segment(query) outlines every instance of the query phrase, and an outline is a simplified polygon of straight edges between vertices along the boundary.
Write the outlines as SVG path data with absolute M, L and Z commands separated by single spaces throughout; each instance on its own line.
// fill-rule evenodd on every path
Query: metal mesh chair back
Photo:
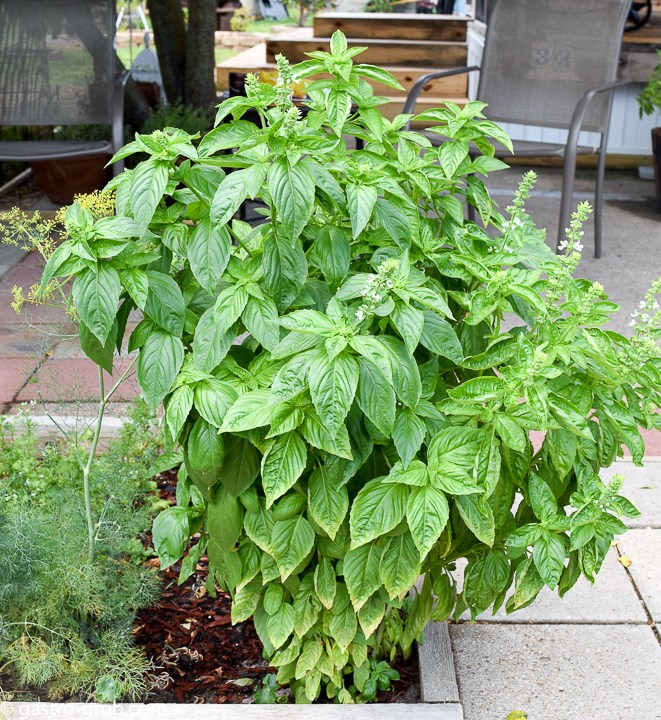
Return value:
M 0 125 L 56 125 L 109 124 L 111 120 L 111 102 L 115 69 L 115 53 L 113 48 L 115 0 L 1 0 L 0 5 Z
M 576 105 L 586 91 L 615 80 L 617 70 L 622 33 L 629 7 L 629 0 L 498 0 L 490 11 L 477 98 L 489 105 L 485 112 L 490 120 L 558 128 L 568 128 Z M 609 92 L 595 97 L 589 106 L 582 130 L 604 132 L 610 99 Z

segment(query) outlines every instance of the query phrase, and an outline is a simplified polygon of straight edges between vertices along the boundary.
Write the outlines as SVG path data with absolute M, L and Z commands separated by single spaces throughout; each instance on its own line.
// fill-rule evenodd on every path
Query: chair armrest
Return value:
M 417 100 L 425 85 L 432 80 L 480 70 L 480 66 L 471 66 L 467 67 L 455 68 L 448 70 L 429 73 L 420 77 L 414 84 L 407 96 L 402 113 L 405 114 L 411 114 L 415 106 Z
M 631 84 L 633 81 L 629 79 L 623 79 L 614 81 L 592 89 L 586 92 L 577 104 L 573 114 L 570 126 L 567 143 L 567 147 L 576 147 L 578 142 L 578 137 L 585 114 L 592 99 L 598 94 L 609 91 L 621 86 Z
M 115 78 L 115 82 L 119 84 L 124 88 L 131 74 L 132 70 L 124 68 L 116 74 Z

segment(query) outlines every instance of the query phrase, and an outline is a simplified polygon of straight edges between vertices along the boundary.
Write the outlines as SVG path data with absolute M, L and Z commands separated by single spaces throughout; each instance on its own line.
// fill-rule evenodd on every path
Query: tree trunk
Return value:
M 195 107 L 211 108 L 216 104 L 214 40 L 217 0 L 188 0 L 188 24 L 186 54 L 185 89 L 184 98 L 186 104 L 191 104 Z
M 187 34 L 181 0 L 147 0 L 147 6 L 152 26 L 165 95 L 169 103 L 173 104 L 184 97 L 184 89 L 186 66 L 186 42 Z

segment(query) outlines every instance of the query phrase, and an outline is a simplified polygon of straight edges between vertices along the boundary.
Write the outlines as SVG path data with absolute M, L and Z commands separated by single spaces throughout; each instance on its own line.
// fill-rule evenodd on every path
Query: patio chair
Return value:
M 557 246 L 564 240 L 571 214 L 574 179 L 577 155 L 598 154 L 594 215 L 595 229 L 595 258 L 601 257 L 602 247 L 601 239 L 604 171 L 613 89 L 630 81 L 616 79 L 623 30 L 630 6 L 629 0 L 497 0 L 490 8 L 482 64 L 427 74 L 418 79 L 407 96 L 402 113 L 412 113 L 417 99 L 425 85 L 433 79 L 480 70 L 477 99 L 489 105 L 484 111 L 489 120 L 569 130 L 565 145 L 545 142 L 513 141 L 514 155 L 518 157 L 564 157 L 564 173 Z M 595 147 L 577 145 L 580 130 L 600 133 L 602 142 Z M 444 140 L 439 134 L 422 132 L 437 146 Z M 496 150 L 496 157 L 505 158 L 512 155 L 500 145 Z
M 101 154 L 114 154 L 123 144 L 123 119 L 124 87 L 129 75 L 127 69 L 116 74 L 114 42 L 115 20 L 115 0 L 1 0 L 0 5 L 0 126 L 36 126 L 111 125 L 111 141 L 0 141 L 0 161 L 17 162 L 52 160 Z M 112 170 L 114 176 L 124 170 L 122 161 L 114 163 Z

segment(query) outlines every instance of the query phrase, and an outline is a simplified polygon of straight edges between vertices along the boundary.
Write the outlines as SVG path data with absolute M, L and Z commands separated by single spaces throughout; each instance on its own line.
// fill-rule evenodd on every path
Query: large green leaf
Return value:
M 265 240 L 262 258 L 262 266 L 269 291 L 279 310 L 284 311 L 297 296 L 306 281 L 308 270 L 307 260 L 301 245 L 298 241 L 292 246 L 289 240 L 272 234 Z
M 184 348 L 180 339 L 159 328 L 154 331 L 147 339 L 140 351 L 137 363 L 137 379 L 146 402 L 151 409 L 155 410 L 173 385 L 183 363 L 184 355 Z
M 419 450 L 426 433 L 426 427 L 424 421 L 409 408 L 403 407 L 397 410 L 396 418 L 392 431 L 392 436 L 398 453 L 402 461 L 402 464 L 405 470 L 411 461 Z
M 210 372 L 219 365 L 226 356 L 235 338 L 236 334 L 232 327 L 220 333 L 219 327 L 215 320 L 215 310 L 212 306 L 204 312 L 195 329 L 193 344 L 193 358 L 196 367 L 206 372 Z
M 413 540 L 411 533 L 407 531 L 394 537 L 390 538 L 384 550 L 380 565 L 380 577 L 391 597 L 402 594 L 407 591 L 414 585 L 420 574 L 419 552 Z
M 278 344 L 280 340 L 279 331 L 279 327 L 277 323 L 278 313 L 274 302 L 267 296 L 261 298 L 250 296 L 242 314 L 242 320 L 247 329 L 250 333 L 261 345 L 268 350 L 273 350 Z
M 309 368 L 309 381 L 311 397 L 320 418 L 333 437 L 343 422 L 353 401 L 358 382 L 359 371 L 357 361 L 347 352 L 342 352 L 330 361 L 322 354 L 312 358 Z
M 269 389 L 259 389 L 239 396 L 224 417 L 221 431 L 235 433 L 242 432 L 269 424 L 275 408 L 268 405 Z
M 169 275 L 159 272 L 147 271 L 149 286 L 145 308 L 145 314 L 152 319 L 155 323 L 168 332 L 180 338 L 184 329 L 185 306 L 183 295 L 178 285 Z
M 362 629 L 366 638 L 369 638 L 379 625 L 384 616 L 385 608 L 385 603 L 380 593 L 376 593 L 363 604 L 358 614 L 358 618 Z
M 218 435 L 217 429 L 201 417 L 196 420 L 187 439 L 187 468 L 192 477 L 202 484 L 209 487 L 215 484 L 220 478 L 224 455 L 224 445 L 222 436 Z
M 230 173 L 221 183 L 217 189 L 212 202 L 210 210 L 210 217 L 216 227 L 224 225 L 231 219 L 247 196 L 247 191 L 243 182 L 241 170 Z
M 405 249 L 409 247 L 411 243 L 411 229 L 408 220 L 402 211 L 394 204 L 382 198 L 377 198 L 374 207 L 374 214 L 382 226 L 400 248 Z
M 181 558 L 190 538 L 190 517 L 187 509 L 180 506 L 172 506 L 160 512 L 156 517 L 153 524 L 152 533 L 153 543 L 160 560 L 160 565 L 163 570 L 175 563 Z
M 214 318 L 216 325 L 216 334 L 223 334 L 239 319 L 248 301 L 249 296 L 244 286 L 236 284 L 228 287 L 220 293 L 216 300 L 214 307 Z
M 553 590 L 557 585 L 564 567 L 564 563 L 566 556 L 566 551 L 564 545 L 558 536 L 552 533 L 545 531 L 536 542 L 533 548 L 533 560 L 539 575 L 547 586 Z
M 274 647 L 278 648 L 282 646 L 294 630 L 294 624 L 295 616 L 293 607 L 287 603 L 283 603 L 279 609 L 275 614 L 269 616 L 267 622 L 268 635 Z
M 391 363 L 394 389 L 401 401 L 412 409 L 416 408 L 422 392 L 420 375 L 417 363 L 408 353 L 404 344 L 398 339 L 391 336 L 380 335 L 377 339 L 386 346 L 391 354 Z
M 356 497 L 351 508 L 350 518 L 351 530 L 351 548 L 358 547 L 388 532 L 401 522 L 405 514 L 409 490 L 408 486 L 401 484 L 383 484 L 379 478 L 370 482 L 362 488 Z
M 324 274 L 326 280 L 332 288 L 336 288 L 342 283 L 348 272 L 351 258 L 351 247 L 343 229 L 334 225 L 325 225 L 316 232 L 314 248 L 321 269 Z
M 332 607 L 336 591 L 336 576 L 334 567 L 328 558 L 322 557 L 315 570 L 314 577 L 315 590 L 323 606 L 330 610 Z
M 168 164 L 155 158 L 151 158 L 135 167 L 131 175 L 131 188 L 130 195 L 132 212 L 141 234 L 144 234 L 165 191 L 169 179 Z
M 176 442 L 193 405 L 194 393 L 192 388 L 188 385 L 183 385 L 174 391 L 167 404 L 166 416 L 168 425 L 172 439 Z
M 190 236 L 187 247 L 187 254 L 192 271 L 201 286 L 210 292 L 214 291 L 220 280 L 229 260 L 231 243 L 230 235 L 226 227 L 214 225 L 210 218 L 203 218 L 199 223 Z
M 206 527 L 211 537 L 223 551 L 227 552 L 234 548 L 241 534 L 243 525 L 243 509 L 241 505 L 222 485 L 214 494 L 212 501 L 207 505 L 207 522 Z
M 314 205 L 314 195 L 315 189 L 314 180 L 308 168 L 302 163 L 293 164 L 286 158 L 281 158 L 272 164 L 268 173 L 268 189 L 287 237 L 290 242 L 298 238 L 309 219 Z
M 453 361 L 459 366 L 463 360 L 463 353 L 461 345 L 457 336 L 452 327 L 448 322 L 432 311 L 427 310 L 423 310 L 424 320 L 424 325 L 420 339 L 421 343 L 430 350 Z
M 113 375 L 113 361 L 118 329 L 116 319 L 113 324 L 106 340 L 103 344 L 98 340 L 81 319 L 79 326 L 79 335 L 82 351 L 92 360 L 106 371 L 109 375 Z
M 291 518 L 275 522 L 272 533 L 272 541 L 273 555 L 280 571 L 282 581 L 286 580 L 289 576 L 307 556 L 313 548 L 315 535 L 310 523 L 300 515 Z
M 82 270 L 76 278 L 72 290 L 73 302 L 77 312 L 84 323 L 93 335 L 104 345 L 115 320 L 121 287 L 118 273 L 111 267 L 104 263 L 100 263 L 95 271 L 87 269 Z
M 305 444 L 299 434 L 294 430 L 272 439 L 262 459 L 262 482 L 267 502 L 267 507 L 271 506 L 276 499 L 281 496 L 298 480 L 305 468 L 307 456 L 307 450 Z
M 375 543 L 369 543 L 350 550 L 346 555 L 343 562 L 343 573 L 354 609 L 357 613 L 372 594 L 378 590 L 382 583 L 379 574 L 379 569 L 383 548 Z
M 467 526 L 479 540 L 490 546 L 493 546 L 495 535 L 495 524 L 493 514 L 490 506 L 486 503 L 482 504 L 480 495 L 472 494 L 456 495 L 455 502 L 461 516 Z
M 409 354 L 412 356 L 420 340 L 425 320 L 424 313 L 401 301 L 397 301 L 393 310 L 390 315 L 392 322 L 404 341 Z
M 252 484 L 259 474 L 260 466 L 260 459 L 258 451 L 248 439 L 228 434 L 224 436 L 225 453 L 221 477 L 222 484 L 231 495 L 238 498 Z
M 351 460 L 353 459 L 350 442 L 347 429 L 344 424 L 341 424 L 334 438 L 319 417 L 314 408 L 307 408 L 305 412 L 304 421 L 301 430 L 303 436 L 311 445 L 334 455 Z
M 353 183 L 347 183 L 347 195 L 349 211 L 351 221 L 353 236 L 355 238 L 359 235 L 368 223 L 371 217 L 377 198 L 377 192 L 376 188 L 370 185 L 361 185 Z
M 377 367 L 369 360 L 359 357 L 359 380 L 357 390 L 356 399 L 361 409 L 371 421 L 384 435 L 389 436 L 392 430 L 395 419 L 395 393 L 390 383 Z
M 227 412 L 234 404 L 238 398 L 238 394 L 230 383 L 209 378 L 198 382 L 195 386 L 194 394 L 195 406 L 198 412 L 210 423 L 219 429 L 222 426 L 224 418 Z
M 339 487 L 329 476 L 324 466 L 320 464 L 310 477 L 308 487 L 308 500 L 310 513 L 315 522 L 334 540 L 337 531 L 345 518 L 349 506 L 347 490 L 345 486 Z
M 407 519 L 413 540 L 419 552 L 422 561 L 438 539 L 448 520 L 449 514 L 448 503 L 444 493 L 431 485 L 420 487 L 412 487 L 409 496 L 407 506 Z

